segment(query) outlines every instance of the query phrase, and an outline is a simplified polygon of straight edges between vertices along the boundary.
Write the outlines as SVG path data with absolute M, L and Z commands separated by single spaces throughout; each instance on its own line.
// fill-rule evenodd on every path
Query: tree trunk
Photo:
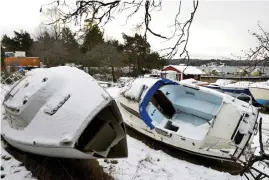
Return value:
M 140 68 L 139 59 L 137 55 L 136 56 L 136 65 L 137 63 L 136 72 L 136 77 L 139 77 L 140 71 L 139 73 Z
M 114 67 L 112 64 L 111 66 L 112 80 L 114 82 L 116 82 L 115 74 Z

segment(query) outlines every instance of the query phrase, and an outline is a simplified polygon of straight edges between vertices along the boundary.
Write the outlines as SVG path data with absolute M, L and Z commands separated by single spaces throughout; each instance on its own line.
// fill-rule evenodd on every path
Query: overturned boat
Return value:
M 257 130 L 257 124 L 258 113 L 257 109 L 250 104 L 228 95 L 213 90 L 188 83 L 171 81 L 167 79 L 161 79 L 139 78 L 132 82 L 122 91 L 119 99 L 120 109 L 123 115 L 125 123 L 136 130 L 156 140 L 188 152 L 210 158 L 230 161 L 228 160 L 243 158 L 244 151 L 250 147 L 253 137 Z
M 10 91 L 6 95 L 3 104 L 5 111 L 4 117 L 2 119 L 2 128 L 1 133 L 3 138 L 12 146 L 24 151 L 41 155 L 68 158 L 76 158 L 80 159 L 93 158 L 112 158 L 127 157 L 127 146 L 125 128 L 123 124 L 123 120 L 117 105 L 113 98 L 101 87 L 95 79 L 85 72 L 74 67 L 66 67 L 62 66 L 45 69 L 35 69 L 26 73 L 25 77 L 11 87 Z

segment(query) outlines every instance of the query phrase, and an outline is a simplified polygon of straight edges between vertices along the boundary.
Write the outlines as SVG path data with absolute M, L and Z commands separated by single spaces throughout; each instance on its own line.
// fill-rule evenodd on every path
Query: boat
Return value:
M 218 79 L 215 83 L 211 83 L 207 85 L 204 85 L 204 87 L 205 87 L 216 90 L 220 92 L 222 92 L 221 86 L 234 83 L 236 82 L 234 80 L 222 79 Z
M 118 80 L 118 87 L 123 87 L 129 82 L 133 80 L 133 78 L 131 77 L 120 77 Z
M 190 79 L 185 79 L 180 81 L 183 82 L 194 84 L 200 86 L 206 86 L 210 84 L 208 82 L 196 80 L 192 78 L 188 78 Z M 178 82 L 177 80 L 176 82 Z
M 265 82 L 257 83 L 254 84 L 250 87 L 249 88 L 250 92 L 256 101 L 257 102 L 260 104 L 265 106 L 269 106 L 269 80 Z
M 26 152 L 47 156 L 67 158 L 86 159 L 127 157 L 128 154 L 125 128 L 122 117 L 116 102 L 98 83 L 93 77 L 78 68 L 65 66 L 48 68 L 38 68 L 27 72 L 23 78 L 11 87 L 7 93 L 2 103 L 5 111 L 5 117 L 2 118 L 2 128 L 1 133 L 3 138 L 12 146 Z
M 250 104 L 228 95 L 207 88 L 184 82 L 179 82 L 163 79 L 138 78 L 126 87 L 122 89 L 118 101 L 120 109 L 126 124 L 137 131 L 153 139 L 164 143 L 177 149 L 185 151 L 194 154 L 218 160 L 231 161 L 235 158 L 239 159 L 244 159 L 243 153 L 245 149 L 249 147 L 257 130 L 257 123 L 258 113 L 257 109 Z
M 221 90 L 225 93 L 235 97 L 240 96 L 241 101 L 242 100 L 246 100 L 248 101 L 253 99 L 252 95 L 249 90 L 249 88 L 253 83 L 254 82 L 243 81 L 239 81 L 239 82 L 227 84 L 220 86 Z

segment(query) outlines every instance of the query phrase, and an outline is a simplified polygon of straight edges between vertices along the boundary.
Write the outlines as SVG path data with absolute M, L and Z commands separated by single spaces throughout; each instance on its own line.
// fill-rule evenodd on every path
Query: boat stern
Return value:
M 80 151 L 87 154 L 92 154 L 93 157 L 102 158 L 118 158 L 127 157 L 128 155 L 127 145 L 126 132 L 122 117 L 119 111 L 119 109 L 115 101 L 116 100 L 111 100 L 111 102 L 98 113 L 90 122 L 80 135 L 78 139 L 75 144 L 75 148 Z

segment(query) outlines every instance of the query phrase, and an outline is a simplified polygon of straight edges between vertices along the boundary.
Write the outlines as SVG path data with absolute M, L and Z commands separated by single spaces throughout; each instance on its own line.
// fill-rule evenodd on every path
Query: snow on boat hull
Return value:
M 25 78 L 15 85 L 7 94 L 3 103 L 5 110 L 5 117 L 2 121 L 2 136 L 11 145 L 21 150 L 32 153 L 48 156 L 68 158 L 81 158 L 83 159 L 127 157 L 127 148 L 126 135 L 121 114 L 115 101 L 108 93 L 99 86 L 97 81 L 83 71 L 73 67 L 55 67 L 46 69 L 36 69 L 27 73 Z
M 161 82 L 159 87 L 155 85 L 164 80 L 156 80 L 152 82 L 147 82 L 141 78 L 136 80 L 126 91 L 123 91 L 119 100 L 120 104 L 120 109 L 123 115 L 125 123 L 136 130 L 154 139 L 174 147 L 191 153 L 210 158 L 224 160 L 232 160 L 232 157 L 238 158 L 242 158 L 242 150 L 249 146 L 252 141 L 254 132 L 257 126 L 257 122 L 258 113 L 256 108 L 244 102 L 219 92 L 198 86 L 187 84 L 171 82 Z M 166 110 L 158 108 L 161 106 L 160 99 L 165 99 L 165 97 L 170 98 L 170 106 L 168 102 L 163 107 L 168 107 Z M 173 108 L 171 105 L 176 106 L 175 102 L 179 102 L 178 106 L 174 108 L 176 112 L 167 117 L 166 116 Z M 159 99 L 155 97 L 157 91 L 160 95 Z M 133 95 L 135 91 L 137 91 L 137 96 Z M 205 101 L 215 101 L 214 103 Z M 163 92 L 162 96 L 159 91 Z M 229 113 L 229 118 L 226 117 Z M 182 94 L 179 93 L 181 90 Z
M 242 81 L 240 82 L 233 83 L 229 84 L 226 84 L 222 86 L 221 85 L 221 90 L 225 93 L 230 95 L 236 97 L 240 95 L 240 98 L 243 100 L 249 100 L 250 96 L 253 100 L 253 98 L 250 92 L 249 87 L 253 84 L 252 82 Z
M 269 106 L 269 88 L 257 87 L 250 87 L 249 89 L 252 95 L 257 102 L 262 105 Z

